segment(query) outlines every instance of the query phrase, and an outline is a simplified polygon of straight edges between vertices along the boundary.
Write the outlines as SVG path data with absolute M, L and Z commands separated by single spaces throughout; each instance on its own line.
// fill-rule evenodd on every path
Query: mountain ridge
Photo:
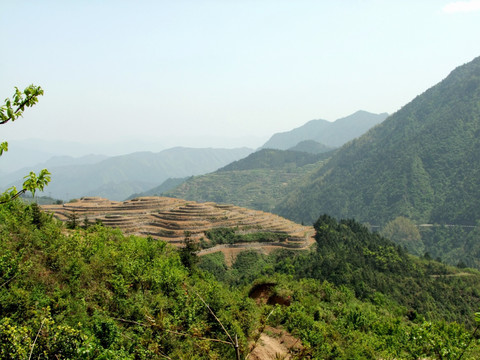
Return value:
M 321 119 L 315 120 L 311 120 L 301 126 L 288 131 L 274 134 L 261 148 L 271 148 L 283 150 L 293 147 L 302 141 L 307 140 L 314 140 L 326 146 L 335 148 L 341 146 L 348 141 L 359 136 L 373 126 L 381 122 L 387 117 L 387 113 L 375 114 L 363 110 L 359 110 L 351 115 L 338 119 L 333 122 Z

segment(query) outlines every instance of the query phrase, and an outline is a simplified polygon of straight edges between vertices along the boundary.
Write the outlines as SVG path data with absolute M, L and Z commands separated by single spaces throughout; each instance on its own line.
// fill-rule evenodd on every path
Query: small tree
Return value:
M 66 225 L 68 229 L 76 229 L 78 225 L 79 221 L 78 215 L 77 214 L 75 210 L 73 210 L 72 213 L 71 213 L 67 215 L 68 221 L 67 219 Z
M 180 248 L 180 258 L 182 263 L 186 268 L 191 269 L 197 264 L 199 260 L 197 254 L 199 250 L 199 246 L 197 242 L 191 238 L 191 234 L 189 231 L 185 231 L 184 247 Z
M 31 107 L 38 102 L 38 97 L 43 95 L 44 91 L 38 86 L 30 85 L 22 92 L 16 87 L 12 99 L 7 98 L 4 105 L 0 107 L 0 125 L 3 125 L 11 121 L 14 121 L 23 115 L 23 112 L 26 107 Z M 51 181 L 50 172 L 46 169 L 42 169 L 38 175 L 33 172 L 24 177 L 24 181 L 22 189 L 18 191 L 15 186 L 8 189 L 0 195 L 0 204 L 6 203 L 18 197 L 29 190 L 34 197 L 36 190 L 43 191 L 44 187 Z M 2 156 L 4 152 L 8 151 L 8 143 L 5 141 L 0 143 L 0 156 Z
M 416 225 L 410 220 L 404 217 L 400 216 L 385 225 L 385 227 L 381 230 L 380 234 L 385 237 L 395 242 L 401 246 L 407 248 L 407 250 L 416 255 L 421 256 L 424 252 L 425 248 L 421 238 L 421 235 Z

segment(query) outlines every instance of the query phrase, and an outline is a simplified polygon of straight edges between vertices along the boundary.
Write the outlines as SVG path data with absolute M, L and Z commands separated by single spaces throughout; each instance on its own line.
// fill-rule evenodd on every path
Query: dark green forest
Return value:
M 317 244 L 315 250 L 303 252 L 277 251 L 268 256 L 249 251 L 241 253 L 231 267 L 227 267 L 221 253 L 196 258 L 190 247 L 177 249 L 162 241 L 146 238 L 122 235 L 119 231 L 96 225 L 70 230 L 49 215 L 41 212 L 36 204 L 26 205 L 17 200 L 0 206 L 0 359 L 186 359 L 235 359 L 234 335 L 238 338 L 240 357 L 245 358 L 266 326 L 287 330 L 301 342 L 302 348 L 291 356 L 298 359 L 322 359 L 383 358 L 414 359 L 418 358 L 473 359 L 480 355 L 480 346 L 474 332 L 476 324 L 474 318 L 480 298 L 480 274 L 473 270 L 461 270 L 430 260 L 413 257 L 393 243 L 352 220 L 339 221 L 324 215 L 315 223 Z M 267 285 L 270 301 L 260 302 L 252 295 L 257 287 Z

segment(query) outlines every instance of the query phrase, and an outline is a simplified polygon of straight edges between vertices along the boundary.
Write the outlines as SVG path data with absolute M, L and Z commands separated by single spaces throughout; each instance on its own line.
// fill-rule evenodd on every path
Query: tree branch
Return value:
M 235 343 L 234 341 L 228 332 L 225 328 L 223 324 L 215 314 L 213 311 L 201 296 L 196 292 L 192 289 L 192 290 L 200 299 L 221 326 L 223 330 L 231 341 L 230 344 L 235 347 Z
M 37 333 L 33 343 L 32 346 L 29 358 L 29 360 L 31 359 L 33 353 L 34 347 L 40 332 L 46 319 L 47 318 L 44 318 Z
M 200 336 L 196 336 L 191 334 L 175 331 L 166 329 L 162 329 L 162 331 L 164 331 L 168 333 L 171 333 L 176 335 L 187 336 L 201 340 L 217 342 L 223 343 L 231 345 L 231 343 L 227 341 L 216 339 L 208 338 Z M 117 320 L 122 322 L 129 323 L 145 327 L 151 327 L 154 325 L 150 324 L 144 324 L 136 321 L 125 319 L 113 317 L 114 320 Z
M 15 275 L 6 281 L 4 283 L 0 284 L 0 288 L 4 286 L 10 282 L 18 276 L 18 274 L 15 274 Z
M 14 195 L 8 199 L 6 200 L 0 201 L 0 205 L 3 204 L 7 203 L 14 200 L 27 191 L 27 189 L 22 189 L 22 190 L 18 192 Z

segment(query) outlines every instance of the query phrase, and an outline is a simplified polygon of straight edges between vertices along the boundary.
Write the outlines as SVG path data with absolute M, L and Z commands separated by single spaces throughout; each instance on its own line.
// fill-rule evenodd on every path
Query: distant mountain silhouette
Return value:
M 0 185 L 5 188 L 12 184 L 21 185 L 23 177 L 30 170 L 37 171 L 42 168 L 47 167 L 52 174 L 52 180 L 44 193 L 56 198 L 67 200 L 84 196 L 102 196 L 114 200 L 123 200 L 133 193 L 143 192 L 156 186 L 171 177 L 184 177 L 211 172 L 234 161 L 249 155 L 253 150 L 248 148 L 228 149 L 216 149 L 210 148 L 200 149 L 177 147 L 156 153 L 148 152 L 138 152 L 126 155 L 112 157 L 93 163 L 66 165 L 58 159 L 53 159 L 54 163 L 45 163 L 25 169 L 20 170 L 2 177 Z
M 295 146 L 299 143 L 306 140 L 313 140 L 329 147 L 339 147 L 351 140 L 363 134 L 372 127 L 382 122 L 389 115 L 385 113 L 379 114 L 375 114 L 364 111 L 358 111 L 353 114 L 344 118 L 339 119 L 334 122 L 330 122 L 326 120 L 311 120 L 304 125 L 287 132 L 277 133 L 272 136 L 261 148 L 269 148 L 286 150 Z
M 164 193 L 175 188 L 192 177 L 185 177 L 183 178 L 169 178 L 164 181 L 160 185 L 146 191 L 139 193 L 135 193 L 129 196 L 126 200 L 130 200 L 138 197 L 159 196 Z

